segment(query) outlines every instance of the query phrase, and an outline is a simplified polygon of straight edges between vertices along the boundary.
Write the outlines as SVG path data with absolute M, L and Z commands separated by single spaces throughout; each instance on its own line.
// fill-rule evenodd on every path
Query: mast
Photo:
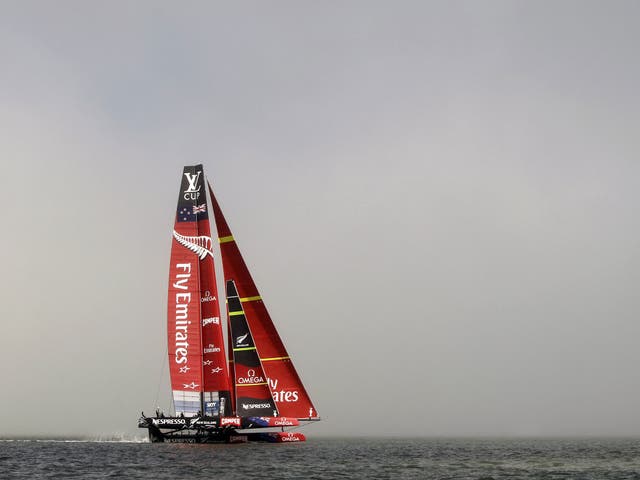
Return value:
M 216 279 L 213 250 L 213 242 L 211 235 L 210 221 L 208 215 L 210 202 L 206 199 L 200 206 L 202 217 L 198 222 L 200 235 L 204 236 L 209 240 L 212 254 L 207 256 L 200 261 L 201 266 L 200 285 L 202 346 L 203 356 L 203 407 L 202 411 L 206 416 L 223 415 L 230 401 L 230 382 L 220 312 L 220 304 Z M 205 187 L 203 193 L 207 196 Z

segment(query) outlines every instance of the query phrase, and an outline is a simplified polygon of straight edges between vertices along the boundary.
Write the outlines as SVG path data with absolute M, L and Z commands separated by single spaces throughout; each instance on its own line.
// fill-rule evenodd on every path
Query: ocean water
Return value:
M 188 444 L 151 444 L 144 441 L 40 440 L 0 440 L 0 479 L 76 478 L 81 479 L 121 478 L 126 479 L 337 479 L 579 479 L 605 480 L 640 479 L 640 439 L 526 439 L 522 440 L 494 439 L 335 439 L 311 437 L 306 443 L 294 444 L 195 445 Z

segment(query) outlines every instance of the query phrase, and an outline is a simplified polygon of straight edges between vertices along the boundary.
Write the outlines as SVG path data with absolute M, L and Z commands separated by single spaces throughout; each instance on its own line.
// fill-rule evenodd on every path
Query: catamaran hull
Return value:
M 227 426 L 223 427 L 219 427 L 215 423 L 195 425 L 190 425 L 188 420 L 181 418 L 156 418 L 144 417 L 139 420 L 138 427 L 147 429 L 149 437 L 150 443 L 222 443 L 226 442 L 230 435 L 234 433 L 234 429 Z
M 239 428 L 232 426 L 217 427 L 212 424 L 194 425 L 185 424 L 183 418 L 146 418 L 139 420 L 138 427 L 147 429 L 150 443 L 236 443 L 257 442 L 282 443 L 303 442 L 307 440 L 303 433 L 296 432 L 278 431 L 273 427 Z
M 306 441 L 305 435 L 297 432 L 291 435 L 287 434 L 281 435 L 284 432 L 276 433 L 255 433 L 247 435 L 225 434 L 227 433 L 213 434 L 209 432 L 203 434 L 199 433 L 186 433 L 176 434 L 159 432 L 153 432 L 150 428 L 149 433 L 149 441 L 152 443 L 183 443 L 216 444 L 225 443 L 229 444 L 255 442 L 276 443 L 297 443 Z

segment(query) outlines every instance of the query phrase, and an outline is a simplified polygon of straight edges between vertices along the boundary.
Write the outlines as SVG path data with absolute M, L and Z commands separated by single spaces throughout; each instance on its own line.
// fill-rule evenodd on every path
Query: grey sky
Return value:
M 640 433 L 638 286 L 640 261 L 638 140 L 640 67 L 637 60 L 639 4 L 635 2 L 373 2 L 4 2 L 0 7 L 0 193 L 5 214 L 1 238 L 0 367 L 0 434 L 140 434 L 134 427 L 140 409 L 153 410 L 165 350 L 166 292 L 171 229 L 182 165 L 203 163 L 256 281 L 324 422 L 307 431 L 312 435 L 611 435 Z M 158 401 L 169 407 L 166 369 Z

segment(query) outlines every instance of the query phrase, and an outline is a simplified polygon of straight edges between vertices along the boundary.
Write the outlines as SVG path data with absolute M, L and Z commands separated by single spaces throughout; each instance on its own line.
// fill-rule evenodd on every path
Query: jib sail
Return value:
M 263 302 L 211 188 L 209 184 L 209 189 L 220 245 L 225 281 L 233 281 L 241 307 L 242 315 L 245 319 L 263 371 L 266 376 L 267 385 L 277 409 L 278 415 L 299 418 L 318 418 L 318 415 L 303 385 Z M 243 370 L 239 373 L 240 365 L 233 365 L 236 370 L 234 377 L 238 379 L 240 374 L 249 373 Z M 236 405 L 237 412 L 241 406 Z M 234 317 L 230 314 L 230 320 Z M 238 397 L 242 392 L 238 391 Z M 233 331 L 232 336 L 237 334 Z

